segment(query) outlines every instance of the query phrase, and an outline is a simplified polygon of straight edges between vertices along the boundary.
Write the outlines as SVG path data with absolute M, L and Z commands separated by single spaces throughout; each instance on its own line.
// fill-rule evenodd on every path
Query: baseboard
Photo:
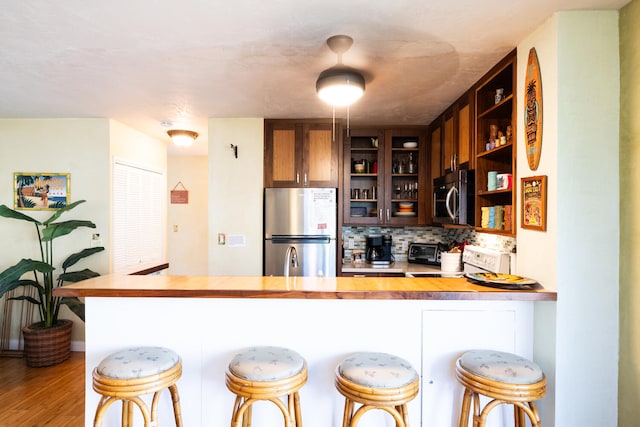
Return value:
M 83 341 L 72 341 L 71 344 L 71 351 L 78 352 L 85 352 L 85 342 Z
M 85 341 L 72 341 L 71 344 L 71 351 L 78 352 L 85 352 Z M 16 339 L 13 339 L 9 341 L 9 348 L 5 350 L 22 350 L 20 341 Z

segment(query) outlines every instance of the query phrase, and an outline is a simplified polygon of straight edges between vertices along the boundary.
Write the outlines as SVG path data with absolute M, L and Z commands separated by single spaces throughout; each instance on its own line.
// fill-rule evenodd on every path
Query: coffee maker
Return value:
M 391 252 L 392 242 L 392 235 L 370 235 L 366 236 L 365 255 L 366 261 L 371 264 L 390 264 L 393 260 L 393 256 Z

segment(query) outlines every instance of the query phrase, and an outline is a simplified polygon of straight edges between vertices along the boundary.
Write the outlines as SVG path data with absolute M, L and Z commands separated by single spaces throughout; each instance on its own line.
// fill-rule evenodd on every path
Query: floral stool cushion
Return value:
M 384 353 L 370 352 L 360 352 L 352 355 L 341 362 L 338 367 L 338 373 L 344 378 L 352 382 L 365 387 L 376 388 L 395 388 L 404 386 L 413 382 L 417 377 L 417 373 L 410 363 L 403 359 L 394 355 Z
M 234 356 L 229 365 L 229 371 L 236 376 L 251 381 L 273 381 L 287 378 L 297 374 L 303 370 L 305 363 L 304 359 L 295 351 L 285 348 L 269 346 L 262 346 L 260 347 L 253 347 L 243 350 Z
M 180 358 L 177 353 L 169 349 L 161 347 L 138 347 L 131 348 L 114 353 L 102 360 L 96 369 L 97 373 L 104 377 L 115 379 L 128 379 L 141 378 L 162 373 L 174 367 L 180 362 Z
M 523 357 L 510 353 L 488 350 L 472 350 L 464 353 L 459 359 L 460 366 L 474 375 L 484 377 L 496 381 L 512 384 L 533 384 L 543 379 L 543 373 L 540 367 L 535 363 Z

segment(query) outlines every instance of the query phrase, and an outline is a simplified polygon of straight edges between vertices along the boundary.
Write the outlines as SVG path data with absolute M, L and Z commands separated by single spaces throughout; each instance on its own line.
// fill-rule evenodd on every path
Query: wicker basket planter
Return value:
M 54 327 L 50 328 L 44 328 L 40 327 L 40 323 L 35 323 L 22 328 L 24 340 L 24 350 L 27 366 L 34 367 L 42 367 L 54 365 L 62 362 L 66 360 L 70 357 L 71 347 L 71 337 L 73 322 L 70 320 L 60 319 Z

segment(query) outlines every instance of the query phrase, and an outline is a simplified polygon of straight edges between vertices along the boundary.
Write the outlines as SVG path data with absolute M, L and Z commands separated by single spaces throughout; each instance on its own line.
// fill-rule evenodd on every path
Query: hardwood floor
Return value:
M 0 427 L 80 427 L 84 426 L 85 368 L 84 352 L 72 352 L 71 358 L 61 364 L 49 367 L 39 368 L 28 368 L 23 358 L 0 357 Z

